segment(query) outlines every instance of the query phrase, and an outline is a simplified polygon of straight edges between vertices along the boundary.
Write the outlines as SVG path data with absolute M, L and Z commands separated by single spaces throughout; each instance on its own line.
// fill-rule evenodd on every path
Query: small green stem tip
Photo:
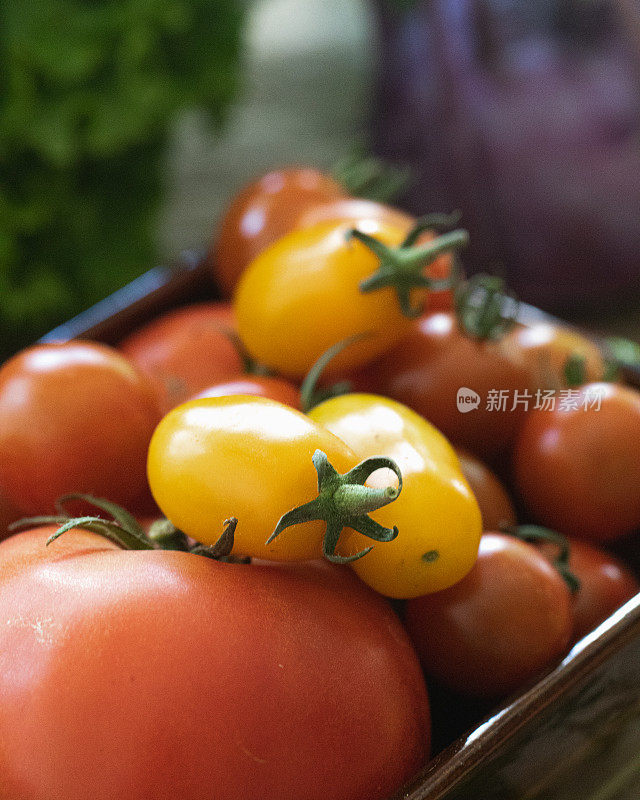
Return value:
M 411 305 L 411 291 L 415 289 L 425 289 L 442 290 L 452 288 L 457 281 L 457 276 L 455 268 L 448 278 L 440 280 L 434 279 L 425 274 L 425 268 L 443 254 L 449 252 L 453 253 L 469 244 L 469 236 L 466 230 L 458 229 L 443 233 L 425 244 L 419 245 L 414 243 L 425 230 L 442 229 L 447 227 L 447 223 L 456 218 L 443 215 L 430 215 L 419 220 L 399 247 L 391 247 L 373 236 L 353 228 L 347 233 L 348 239 L 356 239 L 366 246 L 379 260 L 378 269 L 369 277 L 361 282 L 359 291 L 366 293 L 388 287 L 394 288 L 403 314 L 408 317 L 417 317 L 422 311 L 422 305 Z
M 568 539 L 563 535 L 550 529 L 536 525 L 522 525 L 518 526 L 506 526 L 502 528 L 503 532 L 529 543 L 546 542 L 558 547 L 558 555 L 552 560 L 552 564 L 566 583 L 571 593 L 575 594 L 580 588 L 580 581 L 569 567 L 570 551 L 570 545 Z
M 342 529 L 348 527 L 375 541 L 386 542 L 393 540 L 398 534 L 398 527 L 386 528 L 370 518 L 368 514 L 394 501 L 402 491 L 402 476 L 398 466 L 393 460 L 380 456 L 366 459 L 345 474 L 339 474 L 329 462 L 325 453 L 318 448 L 311 459 L 318 475 L 318 496 L 313 500 L 293 509 L 282 516 L 266 544 L 270 544 L 283 530 L 293 525 L 318 520 L 326 521 L 326 531 L 323 540 L 323 556 L 332 563 L 347 563 L 365 556 L 373 547 L 368 547 L 352 556 L 341 556 L 335 552 Z M 372 473 L 385 467 L 393 471 L 398 479 L 398 487 L 373 488 L 364 484 Z
M 224 529 L 222 534 L 212 546 L 208 546 L 197 544 L 189 551 L 193 554 L 204 556 L 217 561 L 223 561 L 229 563 L 250 563 L 250 557 L 240 556 L 233 556 L 232 551 L 234 544 L 234 537 L 238 522 L 237 518 L 232 517 L 224 520 Z
M 505 282 L 501 277 L 484 273 L 480 273 L 460 282 L 454 289 L 454 305 L 459 326 L 467 336 L 480 340 L 496 340 L 502 338 L 515 324 L 518 312 L 519 304 L 514 295 L 507 290 Z
M 573 353 L 567 357 L 564 366 L 564 378 L 566 386 L 569 388 L 579 387 L 586 383 L 587 375 L 587 371 L 586 358 L 582 355 L 578 353 Z

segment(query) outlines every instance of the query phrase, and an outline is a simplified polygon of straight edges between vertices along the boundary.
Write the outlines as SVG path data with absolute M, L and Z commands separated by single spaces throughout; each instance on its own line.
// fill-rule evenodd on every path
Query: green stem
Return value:
M 452 288 L 454 281 L 453 275 L 443 280 L 435 280 L 425 275 L 425 268 L 443 254 L 448 252 L 453 253 L 466 246 L 469 239 L 467 231 L 460 229 L 441 234 L 427 243 L 420 245 L 411 244 L 394 247 L 387 245 L 378 239 L 357 229 L 351 229 L 347 236 L 359 241 L 374 253 L 379 262 L 378 269 L 368 278 L 361 282 L 359 290 L 365 293 L 389 287 L 395 290 L 403 315 L 410 317 L 416 317 L 422 312 L 422 305 L 411 305 L 411 291 L 415 289 L 430 289 L 439 290 Z
M 410 185 L 410 172 L 408 168 L 390 163 L 368 154 L 364 148 L 357 148 L 354 152 L 339 161 L 332 171 L 333 176 L 345 189 L 348 195 L 355 197 L 362 197 L 376 202 L 387 203 L 394 199 Z
M 429 231 L 433 232 L 442 233 L 449 231 L 459 224 L 462 215 L 460 211 L 455 211 L 450 214 L 439 213 L 437 212 L 425 215 L 417 219 L 412 229 L 407 235 L 402 243 L 401 247 L 405 248 L 413 246 L 422 234 Z
M 244 373 L 249 375 L 268 376 L 275 374 L 269 368 L 257 361 L 249 354 L 240 337 L 233 329 L 227 328 L 223 328 L 222 332 L 232 344 L 241 360 Z
M 197 544 L 190 548 L 186 535 L 168 520 L 163 518 L 155 521 L 147 534 L 134 517 L 127 511 L 111 501 L 84 494 L 68 494 L 56 500 L 56 507 L 60 514 L 51 516 L 41 516 L 22 519 L 9 525 L 9 529 L 13 531 L 21 528 L 53 524 L 60 526 L 46 541 L 47 546 L 68 531 L 77 528 L 85 529 L 97 534 L 126 550 L 176 550 L 204 556 L 212 559 L 229 562 L 248 563 L 248 558 L 236 558 L 231 555 L 234 542 L 234 534 L 238 522 L 235 517 L 225 520 L 223 533 L 213 546 L 205 546 Z M 96 516 L 70 517 L 66 512 L 65 503 L 79 500 L 83 501 L 109 513 L 114 518 L 110 520 Z
M 573 353 L 568 356 L 564 365 L 564 375 L 565 383 L 568 388 L 572 388 L 581 386 L 586 383 L 586 358 L 578 353 Z
M 318 476 L 318 496 L 313 500 L 291 510 L 281 517 L 266 544 L 270 543 L 288 527 L 312 521 L 323 520 L 326 524 L 326 531 L 323 540 L 323 556 L 333 563 L 348 563 L 364 556 L 370 551 L 371 546 L 351 556 L 344 557 L 335 552 L 339 537 L 344 527 L 349 527 L 378 542 L 392 541 L 398 534 L 398 528 L 386 528 L 370 518 L 368 514 L 394 501 L 402 491 L 402 475 L 396 463 L 388 458 L 380 456 L 367 459 L 345 474 L 338 473 L 331 464 L 323 451 L 316 449 L 312 461 Z M 364 484 L 372 473 L 383 468 L 391 469 L 398 477 L 398 487 L 372 488 Z
M 457 284 L 454 291 L 454 305 L 459 326 L 467 336 L 480 340 L 494 340 L 502 338 L 515 324 L 518 312 L 518 302 L 514 295 L 507 290 L 504 280 L 498 276 L 481 273 Z
M 567 585 L 573 595 L 580 589 L 580 581 L 569 567 L 570 553 L 570 544 L 566 536 L 542 526 L 532 525 L 521 525 L 519 526 L 507 526 L 503 528 L 504 532 L 526 542 L 548 542 L 558 547 L 558 554 L 552 563 Z
M 228 563 L 250 563 L 251 558 L 242 556 L 233 556 L 232 551 L 234 544 L 234 537 L 238 522 L 237 518 L 233 517 L 225 520 L 223 532 L 217 541 L 212 546 L 198 545 L 194 546 L 190 551 L 191 553 L 203 556 L 211 559 Z
M 63 534 L 74 528 L 83 528 L 100 535 L 124 549 L 129 550 L 151 550 L 156 549 L 155 545 L 145 537 L 139 537 L 115 523 L 98 517 L 85 516 L 71 519 L 63 525 L 47 539 L 46 545 L 48 546 Z
M 357 342 L 372 336 L 372 332 L 365 332 L 348 337 L 338 342 L 324 352 L 310 368 L 300 387 L 300 400 L 302 412 L 307 413 L 321 402 L 332 397 L 349 393 L 352 385 L 346 381 L 341 381 L 326 389 L 318 390 L 317 384 L 328 364 L 341 352 Z
M 189 551 L 189 545 L 187 537 L 182 531 L 177 528 L 167 518 L 159 518 L 152 523 L 147 534 L 149 539 L 156 544 L 158 548 L 165 550 Z

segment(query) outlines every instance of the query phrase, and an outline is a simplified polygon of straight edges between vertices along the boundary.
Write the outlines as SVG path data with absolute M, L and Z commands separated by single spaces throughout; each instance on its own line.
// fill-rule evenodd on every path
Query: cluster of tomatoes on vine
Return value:
M 0 367 L 0 491 L 6 519 L 28 516 L 0 546 L 0 652 L 8 653 L 0 671 L 0 781 L 8 800 L 128 796 L 198 800 L 213 797 L 384 798 L 406 781 L 429 757 L 429 708 L 423 674 L 463 694 L 500 698 L 538 676 L 639 588 L 631 571 L 597 544 L 632 534 L 640 525 L 640 393 L 616 381 L 604 382 L 606 359 L 593 343 L 573 331 L 547 323 L 524 327 L 513 319 L 503 285 L 492 278 L 464 280 L 458 259 L 468 237 L 455 216 L 433 214 L 417 220 L 390 206 L 348 196 L 337 182 L 313 169 L 272 172 L 241 192 L 229 207 L 208 257 L 216 284 L 229 300 L 201 302 L 160 315 L 112 348 L 92 341 L 35 345 Z M 466 386 L 484 397 L 492 389 L 520 392 L 574 387 L 577 400 L 572 408 L 458 411 L 457 392 Z M 405 600 L 400 619 L 383 597 Z M 517 506 L 525 517 L 548 527 L 518 526 Z M 598 409 L 579 401 L 598 390 Z

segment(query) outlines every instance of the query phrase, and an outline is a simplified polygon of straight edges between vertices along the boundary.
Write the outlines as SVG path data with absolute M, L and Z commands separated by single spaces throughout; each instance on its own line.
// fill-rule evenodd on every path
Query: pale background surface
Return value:
M 170 156 L 168 176 L 168 200 L 160 230 L 160 250 L 164 258 L 172 258 L 182 249 L 203 244 L 210 238 L 214 222 L 231 196 L 244 182 L 275 166 L 301 162 L 327 168 L 350 149 L 367 127 L 374 62 L 374 21 L 366 0 L 259 0 L 252 5 L 246 32 L 245 83 L 240 99 L 234 105 L 222 135 L 213 135 L 203 118 L 195 113 L 184 116 L 176 127 L 175 140 Z

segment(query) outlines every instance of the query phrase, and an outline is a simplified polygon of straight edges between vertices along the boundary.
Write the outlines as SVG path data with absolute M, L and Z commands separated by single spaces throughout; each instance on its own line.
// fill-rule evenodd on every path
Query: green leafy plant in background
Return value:
M 172 119 L 182 107 L 205 107 L 216 125 L 237 88 L 240 42 L 244 4 L 238 0 L 18 0 L 0 5 L 0 358 L 152 266 L 155 256 L 155 222 L 163 187 L 163 157 Z

